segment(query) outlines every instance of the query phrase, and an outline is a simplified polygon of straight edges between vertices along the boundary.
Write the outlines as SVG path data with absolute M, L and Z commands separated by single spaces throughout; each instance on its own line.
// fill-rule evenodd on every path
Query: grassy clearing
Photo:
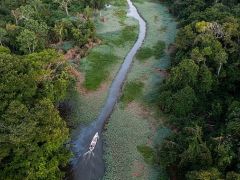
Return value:
M 147 47 L 143 47 L 137 52 L 136 57 L 137 59 L 141 61 L 146 61 L 144 60 L 148 59 L 153 56 L 153 52 L 152 48 Z
M 93 52 L 88 55 L 87 59 L 88 60 L 91 67 L 87 70 L 86 69 L 85 78 L 85 82 L 84 84 L 87 89 L 92 90 L 96 90 L 103 81 L 106 80 L 106 79 L 109 74 L 108 70 L 106 69 L 110 66 L 119 58 L 114 55 L 115 54 L 105 54 L 98 52 Z
M 121 97 L 121 101 L 125 104 L 126 104 L 141 96 L 143 87 L 145 85 L 141 82 L 127 82 L 124 89 L 123 95 Z

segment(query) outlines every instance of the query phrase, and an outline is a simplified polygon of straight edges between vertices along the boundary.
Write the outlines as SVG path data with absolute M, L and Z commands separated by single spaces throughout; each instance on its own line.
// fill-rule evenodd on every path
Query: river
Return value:
M 104 106 L 100 112 L 98 117 L 93 123 L 88 126 L 84 127 L 80 127 L 77 129 L 75 137 L 72 141 L 72 150 L 74 154 L 74 157 L 71 162 L 71 176 L 67 179 L 82 180 L 100 180 L 104 175 L 105 169 L 103 157 L 103 148 L 102 131 L 106 120 L 110 117 L 117 102 L 121 93 L 123 85 L 125 81 L 133 60 L 133 58 L 144 41 L 146 33 L 146 23 L 139 14 L 136 8 L 131 1 L 132 0 L 127 0 L 129 8 L 128 11 L 128 16 L 135 18 L 139 24 L 139 31 L 138 38 L 134 45 L 125 58 L 123 63 L 120 68 L 116 76 L 113 81 L 109 90 L 107 99 Z M 84 153 L 87 152 L 92 139 L 96 132 L 99 132 L 100 137 L 95 148 L 93 152 L 90 156 L 84 156 Z

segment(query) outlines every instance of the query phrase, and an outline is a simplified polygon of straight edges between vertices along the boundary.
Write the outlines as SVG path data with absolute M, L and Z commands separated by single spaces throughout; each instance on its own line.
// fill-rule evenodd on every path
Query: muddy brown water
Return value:
M 141 46 L 145 38 L 146 32 L 146 23 L 143 19 L 139 14 L 136 8 L 131 1 L 132 0 L 127 0 L 129 8 L 128 11 L 128 16 L 135 18 L 139 24 L 139 31 L 138 38 L 134 45 L 125 58 L 124 61 L 119 70 L 111 85 L 106 102 L 99 114 L 97 118 L 93 123 L 88 126 L 84 127 L 79 127 L 75 132 L 74 138 L 71 143 L 72 147 L 72 152 L 74 153 L 74 157 L 71 161 L 71 169 L 70 176 L 66 179 L 75 180 L 100 180 L 104 177 L 105 167 L 103 157 L 103 148 L 102 131 L 106 120 L 110 117 L 113 110 L 118 100 L 122 90 L 122 87 L 125 81 L 134 57 L 138 50 Z M 84 153 L 87 152 L 92 139 L 96 132 L 99 132 L 100 137 L 95 148 L 93 152 L 90 156 L 84 156 Z

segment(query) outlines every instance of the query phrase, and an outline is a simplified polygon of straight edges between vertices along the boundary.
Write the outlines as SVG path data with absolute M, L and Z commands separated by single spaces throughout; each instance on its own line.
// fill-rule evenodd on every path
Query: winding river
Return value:
M 76 137 L 72 142 L 73 147 L 72 150 L 75 156 L 72 160 L 71 177 L 68 179 L 81 180 L 100 180 L 104 175 L 105 165 L 104 167 L 103 152 L 103 142 L 101 134 L 106 120 L 110 117 L 113 110 L 118 100 L 121 93 L 122 87 L 125 81 L 128 72 L 133 60 L 133 58 L 142 44 L 145 38 L 146 32 L 146 23 L 139 14 L 136 8 L 131 1 L 132 0 L 127 0 L 129 8 L 128 12 L 128 16 L 130 16 L 134 18 L 138 21 L 139 25 L 139 31 L 138 38 L 134 45 L 125 58 L 123 63 L 116 76 L 112 83 L 112 84 L 109 90 L 107 100 L 98 117 L 92 124 L 86 127 L 79 127 L 79 133 Z M 100 138 L 94 150 L 94 154 L 90 156 L 84 156 L 83 154 L 88 151 L 89 145 L 92 139 L 96 132 L 99 132 Z

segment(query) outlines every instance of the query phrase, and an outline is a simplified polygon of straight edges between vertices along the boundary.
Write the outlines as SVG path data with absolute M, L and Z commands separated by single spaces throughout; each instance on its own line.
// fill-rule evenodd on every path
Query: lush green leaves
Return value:
M 59 167 L 65 165 L 69 158 L 69 152 L 64 148 L 64 144 L 68 139 L 69 133 L 64 120 L 59 116 L 59 112 L 54 105 L 56 103 L 64 97 L 68 86 L 69 79 L 65 71 L 64 65 L 61 61 L 61 57 L 55 51 L 51 50 L 32 54 L 22 57 L 11 55 L 7 49 L 1 48 L 0 59 L 1 82 L 0 87 L 1 93 L 0 98 L 2 102 L 0 108 L 0 146 L 2 147 L 0 151 L 0 168 L 1 178 L 6 179 L 60 179 L 63 175 L 60 171 Z
M 165 113 L 169 113 L 174 124 L 175 135 L 168 138 L 165 143 L 161 146 L 158 154 L 163 165 L 171 171 L 172 167 L 181 178 L 191 179 L 239 179 L 239 157 L 240 107 L 239 101 L 240 95 L 238 90 L 240 81 L 239 70 L 240 49 L 239 40 L 239 2 L 235 1 L 221 1 L 222 3 L 204 0 L 188 1 L 182 1 L 168 0 L 171 11 L 180 18 L 180 27 L 176 40 L 177 51 L 173 61 L 169 76 L 164 82 L 159 89 L 159 103 L 160 107 Z

